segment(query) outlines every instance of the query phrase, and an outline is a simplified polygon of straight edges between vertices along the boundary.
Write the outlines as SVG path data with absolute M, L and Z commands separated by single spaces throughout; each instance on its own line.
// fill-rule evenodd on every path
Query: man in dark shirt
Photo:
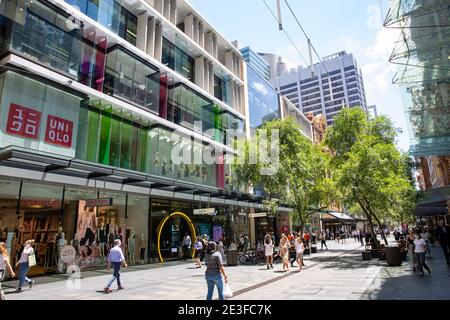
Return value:
M 436 239 L 440 244 L 446 259 L 447 263 L 447 265 L 450 265 L 449 255 L 450 247 L 450 227 L 445 225 L 445 221 L 444 220 L 440 220 L 438 224 L 440 225 L 435 229 L 436 235 Z

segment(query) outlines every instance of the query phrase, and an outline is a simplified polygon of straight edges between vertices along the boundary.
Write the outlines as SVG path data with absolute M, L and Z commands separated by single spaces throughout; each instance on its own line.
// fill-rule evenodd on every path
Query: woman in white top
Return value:
M 4 291 L 3 293 L 2 286 L 2 281 L 4 280 L 6 273 L 6 268 L 7 268 L 9 272 L 11 277 L 15 277 L 15 274 L 9 262 L 9 259 L 6 246 L 4 242 L 0 242 L 0 300 L 5 300 Z
M 222 259 L 222 262 L 225 264 L 226 259 L 224 249 L 225 251 L 224 245 L 222 239 L 223 238 L 220 238 L 218 244 L 218 251 L 221 255 Z
M 424 275 L 423 268 L 427 270 L 429 274 L 431 274 L 431 270 L 430 269 L 426 263 L 425 254 L 427 249 L 426 242 L 421 236 L 419 231 L 416 231 L 414 242 L 414 253 L 416 258 L 417 266 L 419 270 L 420 274 L 418 275 L 422 276 Z
M 304 245 L 302 239 L 300 235 L 299 234 L 295 240 L 296 259 L 297 263 L 299 264 L 299 268 L 297 272 L 300 272 L 302 269 L 303 263 L 303 259 Z
M 265 250 L 265 254 L 267 269 L 273 268 L 273 243 L 270 235 L 266 235 L 265 237 L 264 244 Z
M 431 245 L 430 238 L 431 240 L 431 235 L 426 228 L 420 234 L 421 238 L 423 238 L 425 240 L 426 244 L 426 252 L 428 255 L 427 259 L 428 258 L 431 259 Z
M 35 281 L 30 279 L 26 276 L 30 268 L 29 263 L 28 257 L 34 254 L 34 250 L 32 246 L 34 245 L 34 240 L 27 240 L 25 243 L 23 251 L 19 260 L 15 265 L 19 267 L 19 284 L 17 289 L 16 290 L 17 293 L 21 292 L 24 282 L 28 283 L 30 290 L 34 283 L 34 282 Z
M 201 264 L 200 255 L 202 248 L 203 250 L 203 245 L 201 241 L 200 242 L 200 237 L 197 237 L 197 241 L 194 244 L 194 249 L 196 250 L 196 254 L 197 258 L 196 259 L 196 268 L 201 268 Z
M 282 272 L 290 271 L 289 266 L 289 252 L 290 244 L 289 240 L 285 234 L 282 234 L 282 239 L 280 240 L 279 249 L 279 254 L 282 259 L 283 266 L 282 267 Z

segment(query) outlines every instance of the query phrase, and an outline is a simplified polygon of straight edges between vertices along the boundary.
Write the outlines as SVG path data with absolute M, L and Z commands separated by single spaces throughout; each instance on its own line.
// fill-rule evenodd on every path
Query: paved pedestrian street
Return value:
M 409 262 L 405 262 L 399 267 L 388 267 L 385 261 L 374 259 L 370 261 L 362 261 L 361 255 L 362 247 L 351 239 L 345 244 L 338 244 L 334 241 L 328 241 L 328 250 L 305 256 L 305 269 L 298 274 L 293 267 L 289 273 L 281 273 L 281 264 L 274 264 L 274 270 L 267 270 L 265 265 L 242 265 L 235 267 L 226 267 L 230 286 L 234 292 L 234 300 L 277 300 L 281 299 L 302 300 L 371 300 L 382 299 L 388 300 L 421 299 L 450 299 L 450 268 L 446 265 L 441 249 L 437 246 L 432 248 L 432 259 L 428 261 L 433 274 L 420 277 L 410 269 Z M 122 270 L 122 280 L 125 290 L 117 291 L 107 294 L 102 291 L 112 273 L 105 270 L 85 272 L 78 283 L 60 275 L 35 278 L 36 282 L 32 289 L 18 294 L 12 293 L 18 281 L 5 282 L 3 287 L 7 293 L 6 299 L 13 300 L 43 299 L 48 300 L 181 300 L 204 300 L 206 296 L 206 284 L 204 278 L 205 267 L 198 269 L 194 268 L 194 263 L 173 262 L 162 265 L 134 266 Z M 216 290 L 213 298 L 217 297 Z

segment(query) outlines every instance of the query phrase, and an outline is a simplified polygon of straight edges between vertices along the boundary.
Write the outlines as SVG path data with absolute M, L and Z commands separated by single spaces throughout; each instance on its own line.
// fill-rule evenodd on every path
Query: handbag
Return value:
M 224 298 L 228 299 L 233 297 L 233 293 L 228 283 L 225 283 L 223 289 L 223 294 Z
M 34 249 L 28 256 L 28 264 L 30 268 L 37 265 L 36 260 L 35 254 L 34 253 Z

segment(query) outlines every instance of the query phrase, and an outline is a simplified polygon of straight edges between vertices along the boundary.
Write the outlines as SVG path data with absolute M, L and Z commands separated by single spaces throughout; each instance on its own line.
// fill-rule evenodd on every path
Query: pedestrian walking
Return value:
M 191 244 L 192 242 L 191 237 L 187 234 L 189 233 L 185 233 L 182 243 L 183 245 L 183 258 L 185 262 L 189 257 L 189 256 L 191 249 Z
M 408 252 L 410 256 L 410 264 L 412 268 L 413 272 L 416 272 L 416 267 L 417 263 L 415 253 L 414 242 L 415 238 L 414 231 L 411 229 L 409 232 L 409 234 L 406 239 L 408 244 Z
M 301 271 L 304 264 L 303 261 L 303 256 L 304 248 L 305 248 L 301 237 L 299 235 L 295 240 L 295 246 L 296 256 L 296 260 L 299 266 L 298 272 L 300 272 Z
M 421 238 L 425 240 L 426 244 L 426 253 L 429 254 L 425 257 L 429 259 L 433 258 L 431 256 L 431 235 L 426 227 L 425 226 L 420 234 Z
M 6 270 L 7 268 L 9 272 L 11 277 L 15 277 L 15 274 L 10 264 L 10 262 L 6 246 L 4 242 L 0 242 L 0 300 L 5 300 L 5 296 L 2 287 L 2 283 L 6 276 Z
M 218 290 L 219 300 L 224 300 L 223 291 L 223 285 L 222 274 L 226 284 L 228 281 L 228 279 L 223 266 L 223 262 L 220 254 L 217 250 L 217 244 L 214 242 L 209 242 L 207 247 L 205 261 L 206 267 L 205 278 L 207 285 L 207 300 L 212 300 L 215 285 Z
M 270 235 L 266 235 L 265 237 L 264 244 L 265 250 L 265 254 L 267 269 L 273 268 L 273 247 L 274 247 L 271 236 Z
M 326 234 L 323 232 L 322 232 L 320 237 L 321 243 L 321 249 L 323 252 L 323 248 L 325 245 L 327 251 L 328 249 L 326 242 Z
M 201 268 L 201 257 L 203 246 L 203 244 L 200 237 L 197 237 L 197 240 L 194 245 L 194 249 L 196 250 L 196 268 Z
M 445 225 L 445 221 L 442 219 L 437 223 L 440 224 L 436 227 L 435 231 L 436 235 L 436 240 L 439 242 L 442 249 L 447 262 L 447 265 L 450 265 L 449 253 L 450 249 L 450 227 Z
M 22 287 L 25 282 L 28 283 L 30 290 L 35 282 L 27 277 L 27 274 L 30 268 L 31 267 L 29 263 L 30 257 L 34 256 L 34 251 L 33 247 L 34 243 L 34 240 L 27 240 L 24 245 L 24 248 L 22 252 L 21 256 L 19 260 L 16 264 L 16 267 L 18 267 L 19 275 L 19 282 L 18 287 L 15 292 L 18 293 L 22 292 Z
M 279 254 L 282 260 L 282 272 L 285 272 L 290 270 L 289 267 L 289 252 L 290 244 L 288 239 L 286 235 L 283 233 L 281 237 L 280 243 L 279 246 Z
M 125 260 L 121 246 L 122 244 L 120 239 L 116 239 L 114 242 L 114 247 L 110 251 L 108 257 L 108 271 L 113 265 L 113 276 L 104 289 L 105 293 L 109 293 L 113 291 L 110 288 L 116 279 L 117 280 L 118 290 L 122 290 L 125 288 L 121 285 L 120 276 L 120 271 L 122 263 L 126 269 L 128 266 Z
M 429 274 L 431 274 L 431 270 L 427 264 L 426 263 L 426 258 L 425 256 L 427 248 L 426 242 L 421 236 L 419 231 L 416 231 L 414 243 L 414 253 L 416 258 L 418 270 L 419 270 L 419 275 L 422 276 L 424 275 L 423 268 L 427 270 Z

